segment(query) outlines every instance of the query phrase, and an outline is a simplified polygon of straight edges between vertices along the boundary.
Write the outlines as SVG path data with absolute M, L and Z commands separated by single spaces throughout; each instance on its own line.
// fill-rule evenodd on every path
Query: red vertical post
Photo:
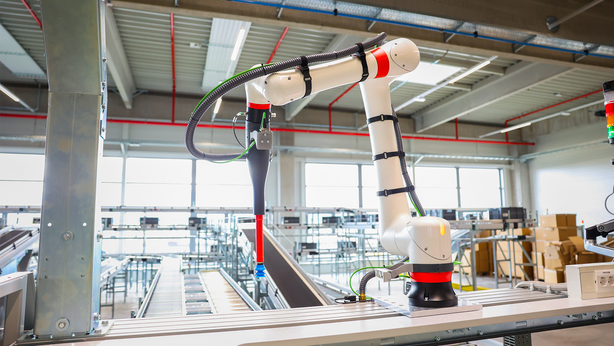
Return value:
M 171 36 L 171 42 L 172 64 L 172 123 L 175 123 L 175 108 L 176 88 L 176 84 L 175 61 L 175 49 L 174 26 L 174 13 L 170 13 Z
M 32 9 L 26 0 L 21 0 L 24 5 L 26 8 L 30 13 L 39 26 L 42 31 L 43 28 L 42 24 L 41 22 L 36 14 Z
M 279 47 L 286 35 L 289 29 L 289 27 L 286 27 L 283 32 L 278 41 L 267 62 L 268 65 L 271 62 L 275 55 Z
M 459 138 L 458 123 L 458 118 L 455 118 L 455 123 L 456 137 L 457 141 Z

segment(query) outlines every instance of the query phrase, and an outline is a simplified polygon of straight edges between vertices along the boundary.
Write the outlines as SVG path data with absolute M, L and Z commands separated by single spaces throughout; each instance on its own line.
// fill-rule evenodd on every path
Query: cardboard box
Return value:
M 566 214 L 566 226 L 569 227 L 577 227 L 576 216 L 576 214 Z
M 540 215 L 539 218 L 539 226 L 548 228 L 567 227 L 567 214 L 549 214 L 547 215 Z
M 559 241 L 568 240 L 569 236 L 568 229 L 565 227 L 537 227 L 536 230 L 536 239 L 538 240 Z
M 543 266 L 537 266 L 535 270 L 536 270 L 536 272 L 535 279 L 542 280 L 544 280 L 545 277 L 544 274 L 545 267 Z
M 597 262 L 597 258 L 596 254 L 591 252 L 584 251 L 582 252 L 577 252 L 575 256 L 576 264 L 596 263 Z
M 546 269 L 548 268 L 544 269 L 544 281 L 548 283 L 560 283 L 565 282 L 564 271 L 563 269 Z
M 544 254 L 545 253 L 539 252 L 532 252 L 532 261 L 533 263 L 543 267 L 545 265 Z
M 526 278 L 522 270 L 517 266 L 515 269 L 515 276 L 524 280 L 533 280 L 534 278 L 533 266 L 523 266 L 524 270 L 528 276 Z M 501 276 L 508 276 L 509 278 L 509 266 L 507 262 L 503 262 L 502 264 L 501 262 L 501 267 L 498 268 L 500 277 Z M 493 271 L 494 273 L 494 268 Z
M 529 260 L 525 258 L 524 254 L 520 253 L 516 253 L 515 257 L 511 258 L 507 253 L 501 253 L 499 250 L 497 253 L 497 260 L 511 260 L 512 266 L 515 266 L 516 263 L 520 264 L 523 263 L 529 263 Z M 523 266 L 524 270 L 530 277 L 525 277 L 524 273 L 518 265 L 514 269 L 516 277 L 528 280 L 532 280 L 534 275 L 533 270 L 533 266 Z M 500 262 L 499 273 L 501 276 L 501 273 L 506 276 L 509 276 L 509 262 Z M 493 270 L 494 273 L 494 267 Z
M 533 230 L 530 228 L 517 228 L 505 231 L 501 230 L 496 231 L 497 235 L 501 234 L 512 235 L 523 235 L 530 236 L 533 234 Z
M 561 247 L 554 245 L 550 245 L 546 247 L 544 255 L 545 266 L 547 269 L 551 269 L 564 268 L 564 266 L 568 264 L 568 261 L 566 264 L 565 258 L 562 253 Z
M 517 253 L 523 253 L 522 248 L 529 254 L 533 251 L 532 244 L 532 242 L 528 241 L 524 241 L 520 242 L 510 242 L 510 245 L 508 249 L 508 245 L 504 242 L 500 242 L 497 246 L 497 252 L 498 252 L 502 251 L 507 253 L 511 251 Z
M 491 273 L 492 267 L 492 256 L 489 251 L 485 251 L 476 251 L 475 256 L 476 254 L 476 273 Z M 463 257 L 461 262 L 462 266 L 471 266 L 471 253 L 470 249 L 465 249 L 465 256 Z
M 545 251 L 545 247 L 549 245 L 550 242 L 545 240 L 536 240 L 535 245 L 536 245 L 534 250 L 535 252 L 544 253 Z
M 584 239 L 580 237 L 576 236 L 571 236 L 569 239 L 573 244 L 575 247 L 575 252 L 572 254 L 574 255 L 579 252 L 584 252 L 586 251 L 584 247 Z

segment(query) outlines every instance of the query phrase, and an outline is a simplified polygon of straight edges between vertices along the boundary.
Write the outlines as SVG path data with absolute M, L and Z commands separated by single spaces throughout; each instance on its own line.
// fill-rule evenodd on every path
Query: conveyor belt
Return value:
M 189 315 L 208 314 L 212 312 L 211 307 L 206 294 L 201 280 L 199 274 L 184 274 L 184 284 L 185 298 L 186 314 Z
M 252 310 L 226 280 L 219 271 L 215 270 L 210 271 L 201 271 L 200 274 L 204 289 L 208 298 L 209 304 L 211 307 L 211 312 L 216 313 L 243 312 Z
M 291 308 L 306 307 L 328 305 L 328 302 L 323 298 L 324 294 L 318 291 L 318 289 L 311 281 L 309 277 L 300 270 L 300 266 L 290 257 L 285 254 L 280 253 L 283 249 L 275 239 L 265 229 L 264 236 L 264 256 L 266 269 L 279 289 Z M 243 231 L 250 242 L 254 242 L 255 234 L 255 229 L 251 228 L 242 228 Z
M 181 266 L 182 262 L 181 258 L 168 257 L 164 257 L 162 261 L 161 276 L 156 286 L 144 316 L 148 318 L 153 317 L 174 317 L 184 315 L 183 310 L 183 291 Z
M 15 230 L 4 233 L 0 237 L 0 251 L 1 251 L 8 247 L 13 245 L 16 241 L 23 237 L 23 236 L 30 235 L 31 231 L 27 230 Z

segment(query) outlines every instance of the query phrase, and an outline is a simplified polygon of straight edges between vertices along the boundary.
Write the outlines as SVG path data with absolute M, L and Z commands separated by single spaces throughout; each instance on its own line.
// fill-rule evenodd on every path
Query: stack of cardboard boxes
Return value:
M 573 214 L 554 214 L 540 216 L 539 226 L 536 230 L 536 251 L 532 253 L 533 261 L 537 263 L 537 279 L 543 280 L 549 283 L 557 283 L 566 282 L 565 271 L 566 266 L 572 264 L 599 263 L 597 262 L 611 261 L 611 259 L 585 250 L 583 238 L 577 235 L 576 216 Z M 613 241 L 604 244 L 614 243 Z
M 536 249 L 532 254 L 533 260 L 537 265 L 537 269 L 536 278 L 551 283 L 565 282 L 564 273 L 565 266 L 572 263 L 573 244 L 568 237 L 577 235 L 576 218 L 576 214 L 551 214 L 549 215 L 541 215 L 539 219 L 539 227 L 536 228 Z

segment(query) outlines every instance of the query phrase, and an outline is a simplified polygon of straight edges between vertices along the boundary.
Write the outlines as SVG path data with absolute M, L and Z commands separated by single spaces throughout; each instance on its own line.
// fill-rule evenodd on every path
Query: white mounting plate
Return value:
M 385 296 L 372 298 L 376 303 L 391 310 L 398 312 L 403 315 L 409 317 L 414 318 L 457 313 L 482 310 L 482 305 L 478 303 L 463 299 L 459 299 L 457 306 L 441 308 L 418 307 L 409 305 L 408 298 L 403 295 L 394 295 L 392 296 Z

